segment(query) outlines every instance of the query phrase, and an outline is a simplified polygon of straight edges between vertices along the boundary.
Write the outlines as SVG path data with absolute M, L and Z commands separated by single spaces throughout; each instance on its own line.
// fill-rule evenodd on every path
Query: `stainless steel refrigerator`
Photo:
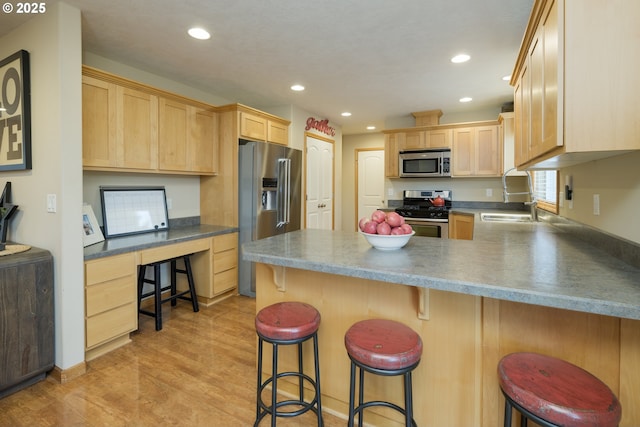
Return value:
M 300 229 L 301 203 L 301 189 L 302 151 L 275 144 L 241 140 L 239 148 L 239 240 L 240 244 Z M 255 266 L 253 262 L 243 260 L 239 250 L 239 259 L 238 286 L 240 294 L 255 297 Z

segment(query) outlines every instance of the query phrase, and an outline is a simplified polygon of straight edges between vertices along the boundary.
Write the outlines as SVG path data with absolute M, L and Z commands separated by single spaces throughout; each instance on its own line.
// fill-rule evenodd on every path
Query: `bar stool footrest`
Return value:
M 354 416 L 362 416 L 362 410 L 372 407 L 386 407 L 395 410 L 401 414 L 406 417 L 406 412 L 403 408 L 398 405 L 391 402 L 376 400 L 378 401 L 373 401 L 365 402 L 354 409 Z M 417 422 L 413 419 L 411 420 L 412 426 L 417 427 Z
M 260 398 L 258 403 L 261 409 L 261 413 L 255 425 L 257 425 L 262 418 L 269 414 L 279 417 L 294 417 L 305 413 L 310 410 L 317 414 L 317 410 L 315 407 L 318 398 L 317 391 L 314 394 L 313 399 L 309 402 L 301 400 L 293 399 L 282 401 L 276 403 L 276 410 L 274 414 L 271 405 L 267 406 L 262 398 Z M 312 390 L 317 390 L 316 383 L 310 376 L 293 371 L 289 371 L 285 372 L 277 373 L 276 379 L 279 379 L 287 377 L 293 377 L 300 378 L 312 386 Z M 259 389 L 259 396 L 262 396 L 262 392 L 273 382 L 273 378 L 271 377 L 262 383 Z M 282 412 L 277 410 L 279 408 L 292 405 L 303 406 L 299 410 Z

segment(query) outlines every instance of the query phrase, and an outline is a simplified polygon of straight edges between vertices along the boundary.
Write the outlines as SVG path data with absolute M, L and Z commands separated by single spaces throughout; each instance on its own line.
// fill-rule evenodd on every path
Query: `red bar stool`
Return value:
M 506 399 L 505 406 L 504 427 L 511 427 L 512 407 L 521 412 L 521 426 L 526 427 L 528 418 L 544 427 L 617 427 L 621 418 L 621 406 L 617 398 L 607 385 L 585 370 L 563 360 L 535 353 L 512 353 L 502 358 L 498 366 L 500 387 Z
M 320 313 L 311 305 L 299 302 L 283 302 L 268 306 L 259 311 L 255 319 L 255 327 L 259 338 L 258 349 L 257 394 L 256 416 L 255 427 L 267 414 L 271 414 L 271 426 L 275 427 L 277 417 L 294 417 L 305 413 L 310 410 L 316 413 L 319 427 L 323 425 L 321 405 L 320 379 L 317 332 L 320 324 Z M 278 372 L 278 350 L 280 345 L 292 345 L 297 344 L 298 360 L 298 371 Z M 299 398 L 277 402 L 277 380 L 284 377 L 297 377 L 299 382 Z M 305 374 L 303 369 L 302 342 L 313 339 L 315 380 Z M 273 349 L 271 377 L 262 382 L 262 359 L 264 342 L 270 343 Z M 313 398 L 309 401 L 304 401 L 304 380 L 312 386 L 314 393 Z M 266 404 L 262 398 L 263 391 L 271 383 L 271 398 L 270 405 Z M 289 406 L 300 407 L 296 410 L 284 411 L 280 409 Z
M 407 326 L 396 321 L 381 319 L 370 319 L 358 322 L 351 326 L 345 335 L 345 346 L 351 362 L 349 418 L 348 426 L 353 427 L 355 415 L 358 415 L 358 426 L 362 426 L 364 409 L 375 406 L 381 406 L 391 408 L 405 415 L 405 423 L 407 427 L 416 425 L 413 415 L 412 380 L 411 376 L 412 372 L 419 364 L 423 347 L 421 338 L 417 333 Z M 374 374 L 385 376 L 393 376 L 404 375 L 404 408 L 390 402 L 376 400 L 364 402 L 364 371 Z M 359 372 L 359 405 L 355 408 L 356 368 Z

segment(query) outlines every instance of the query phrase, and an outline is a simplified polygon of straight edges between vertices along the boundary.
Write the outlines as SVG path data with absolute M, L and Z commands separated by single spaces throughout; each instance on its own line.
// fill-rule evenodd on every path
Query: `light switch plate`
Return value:
M 47 212 L 51 213 L 55 213 L 57 210 L 57 205 L 56 194 L 47 194 L 47 203 Z

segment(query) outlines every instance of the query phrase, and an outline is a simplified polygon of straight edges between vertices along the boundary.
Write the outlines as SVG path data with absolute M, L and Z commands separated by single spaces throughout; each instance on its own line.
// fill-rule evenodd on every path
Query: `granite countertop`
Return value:
M 302 230 L 248 243 L 242 246 L 243 258 L 250 261 L 334 274 L 506 300 L 632 319 L 640 319 L 640 270 L 598 249 L 545 222 L 521 223 L 486 223 L 476 218 L 473 241 L 457 240 L 414 236 L 404 248 L 396 251 L 380 251 L 373 248 L 357 232 L 314 230 Z
M 173 227 L 166 231 L 161 231 L 145 233 L 107 239 L 102 242 L 91 245 L 84 248 L 84 261 L 88 260 L 146 249 L 164 245 L 177 243 L 231 233 L 239 231 L 236 227 L 200 224 L 198 225 L 193 225 Z

